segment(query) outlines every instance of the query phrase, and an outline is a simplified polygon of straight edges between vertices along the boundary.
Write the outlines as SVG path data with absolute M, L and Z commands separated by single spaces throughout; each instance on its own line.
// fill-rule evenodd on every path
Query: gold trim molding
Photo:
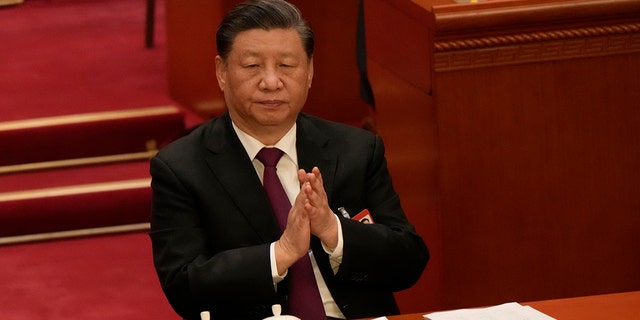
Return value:
M 82 229 L 63 231 L 33 234 L 14 236 L 0 237 L 0 245 L 7 245 L 32 242 L 64 239 L 81 237 L 102 235 L 141 231 L 147 231 L 150 227 L 150 223 L 140 223 L 134 224 L 113 226 Z
M 525 63 L 529 62 L 558 60 L 640 52 L 640 23 L 631 23 L 612 26 L 593 27 L 521 34 L 439 42 L 435 42 L 435 68 L 436 72 Z
M 0 0 L 0 6 L 15 5 L 23 3 L 23 0 Z
M 158 151 L 156 146 L 155 148 L 144 152 L 110 155 L 93 157 L 69 159 L 32 163 L 28 163 L 13 165 L 0 166 L 0 175 L 40 170 L 46 170 L 91 165 L 104 164 L 133 161 L 148 159 L 152 158 Z M 150 142 L 150 146 L 154 145 Z
M 145 179 L 140 179 L 117 181 L 98 183 L 48 188 L 8 192 L 0 193 L 0 203 L 4 202 L 30 200 L 44 198 L 75 195 L 93 193 L 106 192 L 131 189 L 138 189 L 149 188 L 152 180 L 146 177 Z
M 581 28 L 553 31 L 527 33 L 511 35 L 486 37 L 471 39 L 435 42 L 435 52 L 441 52 L 475 49 L 500 46 L 527 44 L 532 43 L 563 40 L 592 37 L 598 37 L 634 33 L 640 33 L 640 23 L 631 23 L 627 24 Z
M 0 131 L 21 130 L 41 127 L 67 125 L 81 123 L 116 120 L 131 118 L 136 118 L 180 113 L 180 111 L 176 106 L 160 106 L 158 107 L 140 108 L 125 110 L 121 110 L 97 112 L 38 118 L 0 122 Z

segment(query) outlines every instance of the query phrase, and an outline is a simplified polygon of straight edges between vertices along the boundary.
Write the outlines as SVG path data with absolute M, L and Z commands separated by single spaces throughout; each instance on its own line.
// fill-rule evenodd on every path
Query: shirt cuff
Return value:
M 324 250 L 329 256 L 330 263 L 334 274 L 336 274 L 341 264 L 343 256 L 343 238 L 340 218 L 336 215 L 334 215 L 337 222 L 338 241 L 336 248 L 331 248 L 323 243 L 322 244 Z
M 275 242 L 272 242 L 270 246 L 270 258 L 271 272 L 273 280 L 274 286 L 276 285 L 283 280 L 286 276 L 289 270 L 285 271 L 285 275 L 279 275 L 277 269 L 278 271 L 275 255 Z

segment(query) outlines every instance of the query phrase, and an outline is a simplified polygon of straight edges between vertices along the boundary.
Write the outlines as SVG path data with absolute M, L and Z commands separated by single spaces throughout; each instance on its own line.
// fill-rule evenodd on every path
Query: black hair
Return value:
M 312 29 L 302 17 L 300 12 L 297 7 L 290 3 L 283 0 L 251 0 L 242 3 L 234 7 L 223 19 L 217 30 L 216 37 L 216 44 L 219 56 L 226 61 L 236 37 L 241 32 L 254 29 L 272 30 L 273 29 L 288 29 L 292 28 L 296 30 L 300 36 L 306 53 L 308 58 L 312 58 L 314 47 L 314 37 Z

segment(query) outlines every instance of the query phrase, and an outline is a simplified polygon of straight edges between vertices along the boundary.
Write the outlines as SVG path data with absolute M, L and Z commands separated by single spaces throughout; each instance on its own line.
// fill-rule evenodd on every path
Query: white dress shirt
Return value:
M 277 165 L 277 174 L 291 203 L 293 203 L 300 191 L 300 185 L 297 174 L 298 168 L 298 161 L 296 145 L 296 135 L 297 127 L 296 123 L 274 146 L 266 146 L 240 129 L 233 122 L 233 127 L 253 164 L 254 167 L 261 181 L 263 180 L 264 165 L 260 161 L 255 158 L 258 152 L 264 147 L 275 147 L 285 152 Z M 344 319 L 345 317 L 342 313 L 333 299 L 320 272 L 312 252 L 309 250 L 314 273 L 326 313 L 328 317 L 340 318 Z M 338 217 L 336 217 L 338 224 L 338 243 L 336 248 L 330 248 L 323 244 L 324 251 L 329 254 L 330 262 L 335 275 L 342 261 L 343 247 L 343 241 L 341 225 Z M 283 275 L 278 275 L 274 249 L 274 242 L 271 247 L 271 266 L 274 286 L 285 278 L 287 274 Z

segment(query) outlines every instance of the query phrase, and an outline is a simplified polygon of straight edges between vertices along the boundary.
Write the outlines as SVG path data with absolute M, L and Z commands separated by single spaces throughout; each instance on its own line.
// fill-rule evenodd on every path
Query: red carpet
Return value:
M 156 47 L 151 49 L 144 47 L 145 0 L 27 0 L 21 5 L 0 8 L 0 91 L 0 121 L 5 121 L 54 115 L 175 104 L 168 95 L 166 72 L 164 17 L 164 6 L 162 1 L 157 2 Z
M 0 247 L 0 291 L 0 317 L 4 320 L 33 320 L 37 319 L 58 320 L 163 320 L 180 319 L 173 312 L 163 296 L 152 266 L 150 241 L 145 232 L 65 240 Z
M 0 122 L 101 111 L 121 110 L 177 104 L 168 96 L 164 31 L 164 2 L 157 2 L 156 47 L 148 50 L 144 45 L 145 0 L 26 0 L 24 4 L 0 8 Z M 145 233 L 130 233 L 33 243 L 0 246 L 0 318 L 10 320 L 127 319 L 177 319 L 162 293 L 152 265 L 150 242 Z M 34 207 L 30 212 L 44 215 L 60 224 L 56 229 L 73 226 L 87 219 L 106 219 L 100 225 L 115 223 L 106 220 L 118 219 L 117 223 L 138 222 L 149 214 L 149 188 L 117 196 L 103 196 L 99 200 L 76 198 L 59 206 L 33 202 L 12 210 L 5 201 L 3 208 L 15 215 L 27 215 L 25 208 Z M 39 189 L 53 186 L 148 177 L 148 166 L 145 162 L 103 165 L 101 170 L 89 167 L 4 175 L 0 178 L 0 191 L 9 192 L 24 189 Z M 2 148 L 8 158 L 42 150 L 29 135 L 35 133 L 29 131 L 18 141 L 13 138 Z M 106 137 L 112 141 L 133 142 L 144 135 L 138 126 L 126 132 L 137 132 L 135 137 L 113 125 Z M 73 138 L 56 138 L 62 147 L 76 146 L 64 152 L 69 157 L 86 156 L 68 153 L 80 148 Z M 48 221 L 43 217 L 33 216 L 17 225 L 31 226 Z M 153 122 L 159 128 L 165 128 L 164 123 Z M 0 221 L 0 225 L 9 225 L 10 220 Z M 71 220 L 68 216 L 70 212 L 77 215 Z M 44 143 L 48 149 L 52 148 L 52 143 Z M 101 141 L 97 146 L 107 148 Z

